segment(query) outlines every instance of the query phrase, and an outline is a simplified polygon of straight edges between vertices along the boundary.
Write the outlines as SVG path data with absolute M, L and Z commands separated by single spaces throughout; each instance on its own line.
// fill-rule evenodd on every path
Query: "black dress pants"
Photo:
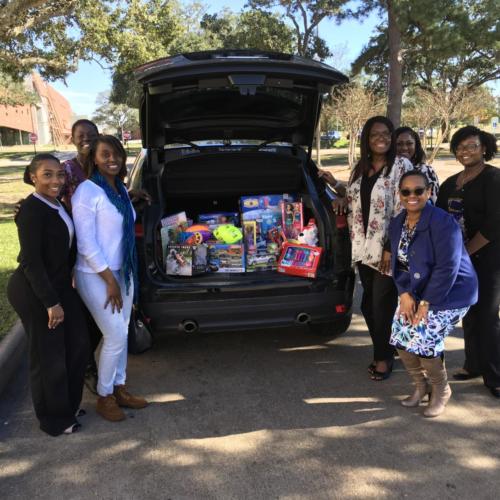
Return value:
M 9 281 L 7 291 L 9 301 L 20 318 L 28 337 L 29 347 L 30 380 L 33 404 L 41 430 L 55 437 L 76 422 L 75 414 L 81 402 L 85 369 L 88 361 L 88 336 L 85 317 L 79 296 L 70 286 L 63 290 L 57 290 L 65 316 L 64 322 L 54 329 L 49 329 L 47 310 L 35 295 L 23 272 L 19 269 L 14 272 Z
M 393 318 L 396 310 L 398 296 L 397 289 L 391 276 L 387 276 L 368 266 L 358 263 L 358 270 L 363 289 L 361 304 L 361 310 L 367 324 L 374 348 L 374 361 L 392 360 L 394 353 L 394 348 L 389 343 L 391 332 Z
M 463 320 L 463 324 L 465 348 L 465 358 L 464 369 L 471 373 L 482 374 L 485 386 L 496 388 L 500 387 L 500 320 L 499 316 L 500 300 L 500 244 L 490 243 L 470 258 L 478 275 L 479 289 L 479 301 L 469 311 Z

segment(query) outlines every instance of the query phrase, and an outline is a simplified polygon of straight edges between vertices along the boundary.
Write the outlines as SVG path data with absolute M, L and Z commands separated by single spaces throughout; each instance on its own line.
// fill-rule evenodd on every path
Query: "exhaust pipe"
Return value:
M 311 320 L 311 318 L 309 314 L 304 312 L 298 313 L 295 319 L 295 322 L 299 324 L 306 324 L 310 322 Z
M 197 322 L 193 320 L 183 320 L 179 325 L 180 330 L 185 333 L 195 333 L 197 332 L 199 327 L 198 326 Z

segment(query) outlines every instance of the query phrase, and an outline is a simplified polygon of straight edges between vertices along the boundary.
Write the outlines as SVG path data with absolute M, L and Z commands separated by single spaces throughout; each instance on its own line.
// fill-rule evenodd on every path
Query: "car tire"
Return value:
M 310 332 L 314 335 L 333 338 L 338 336 L 346 332 L 350 326 L 352 314 L 347 314 L 338 320 L 321 323 L 310 323 L 308 326 Z

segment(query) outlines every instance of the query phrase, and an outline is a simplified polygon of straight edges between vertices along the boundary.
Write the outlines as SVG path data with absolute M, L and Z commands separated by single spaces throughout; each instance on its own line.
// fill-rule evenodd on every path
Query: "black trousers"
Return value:
M 500 387 L 500 321 L 499 317 L 500 299 L 500 244 L 490 243 L 471 258 L 478 277 L 479 285 L 479 301 L 469 311 L 463 320 L 465 348 L 465 358 L 464 369 L 471 373 L 478 373 L 483 376 L 484 384 L 488 387 Z
M 389 343 L 393 318 L 396 310 L 398 297 L 397 290 L 392 277 L 384 275 L 372 268 L 358 262 L 358 271 L 363 288 L 363 292 L 361 304 L 361 310 L 367 324 L 374 348 L 374 361 L 392 360 L 394 353 L 394 348 Z
M 7 291 L 9 301 L 20 318 L 28 337 L 29 346 L 30 378 L 33 405 L 42 430 L 53 436 L 59 435 L 67 428 L 76 422 L 75 414 L 81 402 L 85 369 L 88 361 L 88 335 L 85 317 L 79 295 L 69 286 L 64 290 L 58 290 L 65 317 L 64 322 L 52 330 L 48 328 L 48 317 L 47 310 L 35 295 L 22 271 L 18 269 L 14 272 L 9 281 Z
M 97 365 L 95 357 L 95 352 L 102 338 L 102 333 L 96 323 L 93 317 L 86 307 L 82 301 L 82 305 L 86 319 L 87 323 L 87 327 L 89 342 L 89 351 L 88 368 L 89 368 L 97 373 Z

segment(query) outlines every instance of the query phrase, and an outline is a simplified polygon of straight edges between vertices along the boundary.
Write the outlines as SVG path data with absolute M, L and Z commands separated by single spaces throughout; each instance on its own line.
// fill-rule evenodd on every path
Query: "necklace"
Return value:
M 457 189 L 463 190 L 466 183 L 469 182 L 480 174 L 486 165 L 483 162 L 480 166 L 476 167 L 471 167 L 468 173 L 465 169 L 459 175 L 457 179 L 457 184 L 456 182 Z M 471 171 L 470 175 L 466 175 L 470 172 Z

